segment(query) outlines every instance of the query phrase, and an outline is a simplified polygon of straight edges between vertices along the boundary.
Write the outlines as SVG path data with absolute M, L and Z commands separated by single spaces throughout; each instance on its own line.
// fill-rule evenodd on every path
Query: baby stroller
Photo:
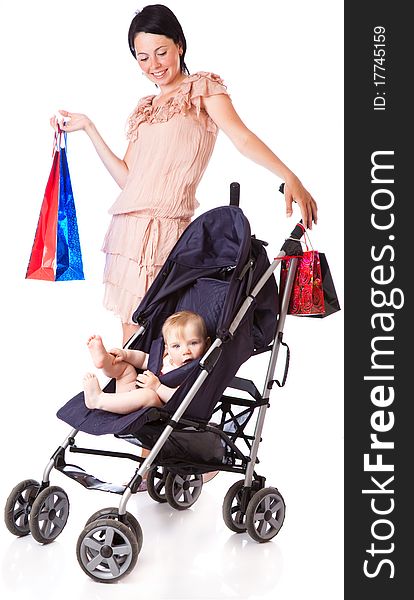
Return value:
M 47 544 L 56 539 L 66 525 L 69 512 L 69 497 L 61 487 L 50 485 L 50 475 L 53 468 L 88 488 L 121 495 L 119 506 L 100 509 L 89 518 L 77 541 L 77 559 L 83 571 L 94 580 L 109 583 L 118 581 L 134 568 L 144 540 L 139 522 L 127 509 L 127 504 L 146 474 L 149 495 L 157 502 L 168 502 L 173 509 L 184 510 L 193 505 L 201 495 L 204 473 L 216 470 L 238 473 L 243 477 L 230 487 L 223 501 L 224 523 L 235 533 L 247 532 L 256 542 L 267 542 L 277 535 L 285 518 L 285 502 L 277 487 L 267 487 L 265 477 L 256 472 L 258 451 L 272 387 L 279 350 L 283 343 L 283 329 L 298 259 L 291 260 L 283 297 L 279 298 L 274 272 L 284 256 L 302 254 L 299 241 L 304 229 L 298 224 L 283 245 L 278 257 L 270 264 L 263 242 L 251 235 L 249 223 L 238 205 L 239 185 L 235 183 L 230 186 L 230 205 L 213 209 L 201 215 L 190 224 L 171 252 L 164 266 L 132 317 L 141 327 L 127 344 L 127 348 L 139 349 L 149 353 L 149 369 L 154 371 L 162 358 L 161 329 L 166 317 L 174 312 L 187 309 L 202 314 L 213 342 L 202 358 L 166 374 L 166 378 L 180 372 L 180 386 L 165 406 L 144 408 L 124 416 L 85 407 L 83 392 L 68 401 L 56 414 L 73 428 L 45 466 L 41 483 L 31 478 L 20 482 L 10 493 L 5 506 L 5 522 L 10 532 L 17 536 L 31 535 L 40 543 Z M 67 461 L 67 452 L 123 458 L 139 463 L 128 485 L 118 485 L 102 481 L 82 468 Z M 79 430 L 96 436 L 110 434 L 151 451 L 146 458 L 131 453 L 78 447 L 75 440 Z M 252 356 L 269 352 L 269 361 L 262 394 L 250 380 L 237 376 L 238 368 Z M 289 362 L 289 350 L 287 356 L 281 387 L 285 383 Z M 116 383 L 112 379 L 103 390 L 113 392 Z M 247 398 L 234 396 L 230 390 L 236 390 Z M 248 422 L 255 432 L 249 434 Z

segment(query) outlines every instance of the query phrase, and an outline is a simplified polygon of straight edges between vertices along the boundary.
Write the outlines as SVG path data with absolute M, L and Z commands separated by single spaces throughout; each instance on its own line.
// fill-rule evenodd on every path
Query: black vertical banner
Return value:
M 410 98 L 413 45 L 413 32 L 408 2 L 368 0 L 364 2 L 345 1 L 345 321 L 345 598 L 399 599 L 411 596 L 414 573 L 411 549 L 414 532 L 414 507 L 411 481 L 414 461 L 413 386 L 414 367 L 411 278 L 413 270 L 409 265 L 413 249 L 413 217 L 414 189 L 407 182 L 414 172 L 413 102 Z

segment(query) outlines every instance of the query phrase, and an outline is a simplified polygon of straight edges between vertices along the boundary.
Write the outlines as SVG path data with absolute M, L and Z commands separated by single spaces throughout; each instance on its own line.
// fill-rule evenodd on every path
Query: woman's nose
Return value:
M 154 56 L 156 57 L 150 58 L 150 68 L 152 69 L 156 69 L 154 68 L 160 67 L 160 62 L 158 58 L 158 57 Z

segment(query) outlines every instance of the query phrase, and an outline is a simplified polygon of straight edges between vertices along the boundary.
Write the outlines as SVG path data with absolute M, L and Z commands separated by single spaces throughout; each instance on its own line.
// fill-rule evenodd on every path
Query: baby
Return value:
M 95 366 L 101 369 L 106 376 L 116 379 L 116 393 L 103 392 L 95 375 L 88 372 L 84 378 L 84 393 L 86 406 L 90 409 L 100 409 L 120 414 L 126 414 L 144 407 L 157 406 L 163 406 L 172 396 L 177 388 L 171 388 L 162 384 L 157 376 L 147 369 L 148 363 L 148 354 L 139 350 L 121 349 L 117 348 L 107 351 L 100 336 L 94 335 L 89 338 L 87 344 Z M 165 347 L 163 363 L 160 374 L 164 374 L 202 356 L 207 349 L 210 343 L 205 323 L 201 316 L 191 311 L 180 311 L 167 318 L 163 326 L 162 331 Z M 142 369 L 145 371 L 137 376 L 137 369 Z

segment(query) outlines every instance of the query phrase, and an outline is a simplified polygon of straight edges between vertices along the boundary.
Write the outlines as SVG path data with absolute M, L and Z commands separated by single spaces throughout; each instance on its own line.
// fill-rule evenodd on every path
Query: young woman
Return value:
M 128 34 L 129 47 L 141 70 L 157 87 L 157 94 L 142 98 L 128 120 L 127 137 L 129 141 L 124 157 L 118 158 L 106 144 L 90 118 L 83 114 L 61 110 L 62 120 L 58 122 L 65 132 L 84 130 L 90 138 L 100 158 L 122 190 L 111 209 L 112 219 L 102 247 L 107 256 L 104 277 L 105 289 L 104 306 L 121 317 L 124 344 L 138 328 L 132 321 L 132 314 L 157 274 L 173 246 L 189 223 L 197 206 L 195 192 L 213 151 L 218 130 L 222 130 L 242 154 L 268 169 L 285 183 L 284 189 L 287 215 L 292 214 L 292 202 L 298 203 L 304 226 L 310 229 L 317 220 L 317 204 L 295 174 L 243 123 L 234 108 L 222 79 L 211 72 L 198 72 L 190 75 L 185 63 L 186 41 L 181 25 L 170 9 L 162 4 L 148 5 L 137 13 L 131 22 Z M 51 125 L 57 127 L 57 118 L 52 116 Z

